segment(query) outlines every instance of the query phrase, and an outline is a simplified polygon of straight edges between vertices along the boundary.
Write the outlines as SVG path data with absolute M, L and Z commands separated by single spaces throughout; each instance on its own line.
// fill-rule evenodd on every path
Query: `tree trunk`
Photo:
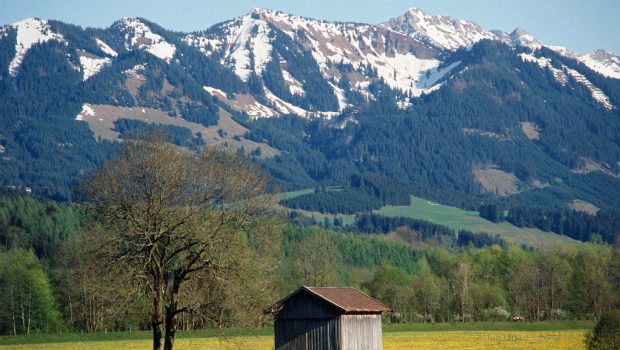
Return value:
M 165 331 L 164 350 L 173 350 L 174 341 L 176 332 L 176 319 L 178 307 L 178 302 L 177 298 L 180 287 L 181 281 L 181 277 L 175 276 L 173 281 L 173 285 L 169 297 L 169 302 L 165 309 L 166 312 L 165 317 Z
M 165 323 L 165 331 L 164 350 L 172 350 L 174 342 L 176 330 L 176 318 L 174 314 L 170 312 L 171 308 L 167 308 Z
M 22 333 L 26 328 L 26 320 L 25 313 L 24 304 L 23 297 L 24 299 L 23 291 L 24 290 L 20 289 L 20 305 L 21 317 L 22 329 Z
M 27 330 L 27 334 L 30 334 L 31 322 L 31 311 L 32 305 L 31 307 L 32 302 L 33 301 L 29 300 L 28 307 L 28 313 Z
M 16 313 L 15 305 L 15 301 L 14 288 L 11 284 L 10 294 L 11 306 L 12 319 L 13 325 L 13 335 L 17 335 L 17 331 L 16 324 L 17 323 L 16 318 L 15 311 Z
M 73 313 L 72 300 L 70 294 L 69 297 L 69 304 L 70 322 L 71 328 L 73 328 L 74 324 Z
M 153 307 L 152 320 L 151 325 L 153 333 L 153 350 L 160 350 L 161 348 L 162 329 L 163 319 L 163 297 L 162 282 L 160 278 L 154 277 L 153 300 Z

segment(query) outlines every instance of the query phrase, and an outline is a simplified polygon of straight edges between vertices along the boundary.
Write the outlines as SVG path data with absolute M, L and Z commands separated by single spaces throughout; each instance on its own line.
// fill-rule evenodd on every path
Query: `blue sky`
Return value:
M 453 17 L 472 20 L 487 29 L 500 29 L 509 32 L 518 26 L 523 28 L 548 44 L 565 46 L 574 51 L 588 52 L 601 47 L 620 55 L 620 0 L 614 0 L 449 0 L 313 0 L 309 1 L 277 0 L 246 1 L 240 0 L 179 0 L 173 1 L 149 0 L 0 0 L 0 24 L 7 24 L 29 17 L 36 17 L 59 20 L 84 26 L 106 27 L 119 18 L 126 16 L 141 16 L 172 30 L 187 31 L 206 29 L 211 25 L 246 13 L 253 7 L 262 7 L 320 19 L 372 23 L 378 23 L 402 14 L 410 7 L 418 7 L 434 15 L 449 15 Z

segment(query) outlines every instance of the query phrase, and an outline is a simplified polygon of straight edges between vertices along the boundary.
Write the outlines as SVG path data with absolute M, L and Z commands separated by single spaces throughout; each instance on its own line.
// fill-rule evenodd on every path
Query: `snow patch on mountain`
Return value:
M 283 100 L 274 94 L 268 88 L 264 87 L 263 88 L 265 92 L 265 96 L 269 102 L 270 106 L 275 109 L 280 113 L 285 115 L 288 114 L 293 114 L 299 116 L 308 118 L 317 117 L 323 118 L 328 120 L 340 114 L 340 112 L 332 112 L 320 111 L 314 112 L 303 109 Z
M 176 46 L 165 41 L 163 37 L 155 33 L 144 23 L 139 18 L 133 17 L 127 17 L 120 21 L 120 25 L 125 31 L 125 46 L 128 51 L 134 48 L 146 51 L 158 58 L 164 60 L 169 63 L 173 57 L 176 51 Z
M 534 54 L 522 53 L 518 55 L 522 61 L 527 62 L 535 63 L 536 64 L 543 69 L 549 69 L 553 76 L 556 81 L 562 85 L 566 85 L 568 79 L 565 73 L 561 69 L 555 68 L 552 64 L 551 60 L 549 58 L 541 57 L 536 57 Z
M 222 40 L 215 38 L 209 38 L 205 36 L 196 34 L 187 34 L 183 39 L 188 45 L 193 46 L 199 49 L 203 53 L 207 56 L 212 56 L 216 52 L 220 50 L 222 46 Z
M 43 43 L 51 40 L 64 41 L 64 37 L 61 35 L 53 32 L 50 26 L 46 20 L 42 20 L 35 18 L 29 18 L 15 23 L 11 25 L 17 32 L 15 51 L 16 52 L 14 57 L 9 64 L 9 73 L 12 77 L 16 76 L 22 61 L 26 54 L 33 45 Z
M 95 116 L 95 112 L 91 105 L 87 103 L 83 104 L 81 112 L 76 116 L 75 120 L 80 121 L 84 121 L 84 119 L 90 116 L 93 117 Z
M 126 75 L 133 77 L 137 77 L 142 74 L 140 74 L 140 73 L 145 71 L 146 67 L 146 64 L 138 64 L 136 65 L 130 69 L 123 71 Z
M 411 105 L 410 99 L 408 98 L 404 98 L 402 99 L 398 99 L 396 102 L 396 106 L 401 109 L 404 110 L 408 109 Z
M 344 90 L 331 82 L 328 82 L 334 91 L 335 94 L 337 98 L 339 107 L 339 111 L 342 111 L 348 107 L 348 105 Z
M 203 89 L 206 91 L 210 94 L 217 97 L 226 97 L 227 99 L 227 93 L 222 90 L 215 88 L 216 87 L 203 86 Z
M 288 71 L 284 70 L 282 70 L 282 75 L 283 79 L 288 86 L 291 93 L 291 94 L 304 95 L 305 92 L 301 83 L 294 78 Z
M 564 66 L 564 70 L 574 79 L 579 83 L 585 86 L 591 92 L 593 99 L 600 103 L 604 107 L 610 110 L 614 108 L 610 101 L 609 97 L 605 95 L 603 91 L 590 82 L 586 77 L 577 71 Z
M 111 64 L 112 60 L 107 57 L 102 58 L 96 57 L 91 56 L 93 55 L 88 55 L 81 54 L 79 57 L 80 64 L 82 68 L 83 76 L 83 80 L 85 81 L 91 77 L 97 74 L 100 70 L 106 66 Z
M 274 94 L 268 89 L 264 87 L 265 96 L 272 106 L 282 114 L 293 114 L 301 116 L 307 116 L 309 112 L 301 108 L 293 105 L 281 99 Z
M 269 117 L 278 116 L 279 113 L 255 100 L 250 96 L 244 96 L 244 98 L 239 97 L 239 95 L 235 94 L 235 99 L 231 100 L 225 92 L 214 87 L 204 86 L 205 91 L 222 101 L 223 101 L 235 109 L 241 112 L 245 112 L 250 118 L 255 119 L 263 117 Z M 239 101 L 243 99 L 244 101 Z
M 436 89 L 435 84 L 448 73 L 461 63 L 456 62 L 446 67 L 439 67 L 443 63 L 436 59 L 420 59 L 411 54 L 401 54 L 397 53 L 392 57 L 384 55 L 376 56 L 368 56 L 369 62 L 377 69 L 377 73 L 390 87 L 410 93 L 414 96 L 419 96 L 423 93 L 427 93 Z
M 216 51 L 221 50 L 225 50 L 222 60 L 222 63 L 233 70 L 242 80 L 247 81 L 253 70 L 260 75 L 265 66 L 271 59 L 271 54 L 272 48 L 269 37 L 270 29 L 266 23 L 255 18 L 250 14 L 245 15 L 224 25 L 224 37 L 222 41 L 199 35 L 190 34 L 183 39 L 190 45 L 198 46 L 201 51 L 208 55 L 212 55 Z
M 118 55 L 118 53 L 111 48 L 111 47 L 101 40 L 97 38 L 96 40 L 95 40 L 100 49 L 107 55 L 113 57 L 117 57 Z
M 600 74 L 609 78 L 620 79 L 620 57 L 604 50 L 597 50 L 591 53 L 585 54 L 572 52 L 562 46 L 550 46 L 546 45 L 544 46 L 562 55 L 579 61 L 586 65 L 587 67 Z
M 578 55 L 577 58 L 579 60 L 591 69 L 607 77 L 616 79 L 620 79 L 620 57 L 612 54 L 604 50 L 597 50 L 593 52 L 594 53 Z

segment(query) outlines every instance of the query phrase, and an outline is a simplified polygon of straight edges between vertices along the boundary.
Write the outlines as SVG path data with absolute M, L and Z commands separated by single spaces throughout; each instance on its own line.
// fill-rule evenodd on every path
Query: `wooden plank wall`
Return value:
M 339 316 L 342 312 L 331 305 L 304 291 L 303 291 L 285 302 L 281 311 L 277 314 L 276 319 L 310 319 L 314 318 L 329 319 Z
M 341 350 L 339 342 L 340 338 L 340 318 L 324 319 L 313 318 L 315 319 L 278 319 L 275 323 L 275 346 L 276 350 Z
M 340 318 L 340 330 L 342 350 L 382 350 L 382 333 L 381 314 L 362 315 L 358 314 L 356 315 L 342 315 Z

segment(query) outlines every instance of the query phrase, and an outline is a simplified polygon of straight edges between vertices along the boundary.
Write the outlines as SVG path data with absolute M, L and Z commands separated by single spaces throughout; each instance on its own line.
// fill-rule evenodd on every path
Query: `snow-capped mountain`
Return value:
M 373 84 L 384 84 L 402 96 L 395 103 L 405 109 L 413 99 L 437 90 L 447 81 L 466 68 L 459 57 L 459 50 L 468 49 L 482 40 L 493 40 L 529 50 L 521 59 L 525 62 L 537 64 L 541 69 L 551 69 L 560 84 L 569 77 L 590 90 L 594 99 L 607 108 L 613 108 L 614 104 L 600 87 L 590 81 L 583 72 L 554 63 L 537 52 L 544 47 L 581 62 L 591 69 L 606 77 L 620 79 L 620 58 L 603 50 L 588 54 L 574 53 L 562 47 L 547 45 L 521 28 L 508 32 L 485 29 L 471 21 L 429 14 L 417 8 L 410 9 L 405 14 L 377 25 L 326 21 L 257 8 L 242 16 L 217 24 L 204 31 L 187 34 L 169 32 L 153 23 L 138 17 L 125 17 L 107 29 L 87 31 L 88 40 L 76 42 L 54 23 L 38 19 L 28 19 L 1 28 L 0 37 L 12 32 L 15 36 L 15 53 L 8 67 L 9 76 L 15 77 L 25 56 L 33 45 L 56 41 L 69 47 L 67 55 L 78 58 L 70 65 L 81 72 L 84 81 L 96 76 L 101 70 L 114 64 L 120 54 L 135 51 L 144 52 L 168 64 L 179 64 L 187 68 L 186 58 L 179 54 L 179 44 L 185 50 L 191 48 L 233 72 L 244 83 L 253 87 L 251 91 L 233 95 L 221 87 L 204 84 L 203 90 L 235 110 L 246 113 L 251 117 L 265 117 L 289 114 L 330 118 L 361 102 L 374 100 Z
M 219 24 L 204 32 L 187 35 L 184 40 L 208 56 L 218 59 L 242 79 L 247 82 L 253 74 L 261 78 L 268 64 L 276 59 L 281 68 L 282 79 L 291 94 L 303 96 L 306 92 L 306 79 L 293 69 L 293 64 L 286 60 L 309 54 L 322 77 L 331 87 L 338 100 L 338 110 L 344 110 L 349 104 L 340 83 L 345 79 L 350 84 L 350 88 L 372 99 L 367 86 L 380 78 L 389 86 L 412 96 L 419 96 L 437 89 L 446 75 L 457 67 L 459 62 L 448 62 L 440 50 L 421 41 L 379 26 L 364 24 L 331 22 L 311 19 L 263 9 L 255 9 L 244 16 Z
M 468 47 L 484 39 L 497 40 L 512 46 L 519 46 L 537 50 L 544 46 L 569 57 L 577 59 L 593 70 L 605 76 L 613 78 L 620 79 L 620 58 L 608 52 L 601 50 L 586 54 L 572 52 L 563 47 L 546 44 L 522 28 L 517 28 L 511 32 L 505 32 L 498 30 L 487 30 L 473 22 L 440 15 L 431 15 L 418 8 L 411 8 L 404 15 L 393 18 L 381 24 L 386 28 L 421 40 L 445 50 L 452 51 Z
M 588 54 L 573 54 L 577 59 L 593 70 L 607 77 L 618 79 L 620 79 L 620 56 L 615 55 L 607 51 L 600 49 Z
M 63 36 L 53 32 L 50 27 L 47 21 L 36 18 L 29 18 L 15 23 L 7 27 L 3 28 L 2 32 L 6 32 L 10 29 L 16 31 L 15 54 L 9 65 L 9 72 L 12 77 L 16 76 L 24 57 L 33 45 L 44 43 L 51 40 L 64 41 Z
M 140 17 L 122 18 L 107 28 L 85 28 L 52 20 L 28 19 L 0 28 L 0 101 L 7 101 L 0 110 L 0 184 L 14 185 L 16 177 L 35 192 L 66 197 L 77 176 L 98 164 L 114 149 L 109 143 L 145 130 L 165 128 L 181 146 L 200 147 L 205 144 L 220 144 L 260 160 L 277 180 L 305 189 L 321 182 L 340 183 L 356 172 L 376 172 L 391 179 L 405 180 L 422 188 L 475 193 L 482 177 L 499 175 L 511 179 L 514 191 L 553 191 L 539 198 L 583 199 L 580 195 L 594 192 L 606 198 L 602 204 L 617 201 L 616 192 L 608 194 L 600 188 L 617 188 L 620 168 L 616 135 L 620 132 L 620 57 L 602 50 L 585 55 L 547 44 L 519 27 L 512 32 L 490 31 L 470 21 L 428 14 L 413 8 L 402 16 L 377 25 L 326 21 L 257 8 L 246 14 L 195 33 L 172 32 Z M 596 171 L 607 178 L 583 178 Z M 57 179 L 51 187 L 49 177 L 52 172 Z M 271 118 L 292 115 L 309 118 Z
M 135 17 L 126 17 L 121 20 L 116 22 L 113 26 L 119 29 L 124 35 L 125 43 L 124 41 L 125 49 L 129 51 L 137 49 L 138 50 L 143 50 L 165 61 L 170 62 L 175 53 L 176 49 L 175 45 L 168 42 L 160 35 L 156 34 L 146 23 L 139 18 Z
M 470 46 L 484 39 L 495 39 L 496 36 L 475 23 L 470 21 L 457 19 L 447 16 L 434 16 L 429 14 L 418 8 L 411 8 L 403 15 L 389 20 L 381 25 L 386 28 L 409 36 L 428 43 L 444 50 L 454 51 L 463 47 Z

